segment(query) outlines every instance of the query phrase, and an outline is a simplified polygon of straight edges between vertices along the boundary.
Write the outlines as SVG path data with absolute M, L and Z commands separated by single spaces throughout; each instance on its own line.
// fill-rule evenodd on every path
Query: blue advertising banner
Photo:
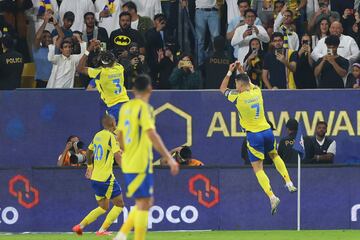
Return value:
M 296 209 L 297 199 L 296 194 L 290 194 L 284 186 L 283 180 L 273 167 L 266 169 L 272 184 L 273 190 L 281 200 L 278 213 L 273 217 L 270 213 L 270 207 L 269 200 L 258 184 L 251 168 L 231 168 L 227 169 L 182 169 L 181 173 L 175 177 L 170 176 L 168 169 L 155 169 L 155 205 L 150 209 L 149 230 L 229 230 L 296 229 Z M 30 169 L 28 170 L 0 170 L 0 232 L 49 231 L 70 231 L 71 227 L 81 221 L 84 216 L 96 206 L 94 194 L 89 181 L 84 178 L 85 169 Z M 360 229 L 360 191 L 357 185 L 360 181 L 359 167 L 342 167 L 322 168 L 303 168 L 302 173 L 302 193 L 301 197 L 302 229 Z M 118 230 L 130 207 L 134 203 L 132 199 L 125 199 L 126 208 L 115 223 L 111 227 L 112 232 Z M 94 232 L 101 224 L 105 216 L 103 216 L 85 230 Z M 123 178 L 118 169 L 114 172 L 119 182 L 123 183 Z M 296 169 L 291 168 L 290 173 L 296 183 Z
M 100 118 L 103 112 L 97 92 L 86 92 L 82 90 L 20 90 L 16 91 L 0 91 L 0 108 L 3 113 L 0 117 L 0 167 L 55 166 L 59 155 L 64 150 L 66 139 L 71 135 L 78 135 L 84 143 L 89 143 L 94 135 L 100 128 Z M 201 160 L 207 165 L 242 165 L 243 161 L 240 156 L 240 152 L 245 133 L 241 132 L 235 107 L 230 103 L 217 91 L 155 91 L 152 97 L 151 102 L 155 109 L 158 130 L 170 149 L 184 144 L 192 146 L 194 157 Z M 360 163 L 360 106 L 359 102 L 360 92 L 355 90 L 279 90 L 277 91 L 264 91 L 264 96 L 266 115 L 276 128 L 274 134 L 279 139 L 286 135 L 285 124 L 290 117 L 294 117 L 303 123 L 307 135 L 313 136 L 315 131 L 315 125 L 318 120 L 324 120 L 328 122 L 328 135 L 337 141 L 337 154 L 335 158 L 335 163 Z

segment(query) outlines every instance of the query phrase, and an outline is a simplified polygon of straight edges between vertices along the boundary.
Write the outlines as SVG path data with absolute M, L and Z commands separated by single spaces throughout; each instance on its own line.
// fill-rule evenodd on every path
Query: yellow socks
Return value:
M 134 226 L 136 210 L 136 206 L 132 208 L 129 214 L 127 219 L 126 220 L 123 224 L 120 230 L 120 232 L 124 234 L 126 236 L 131 231 Z
M 116 220 L 122 211 L 124 209 L 121 207 L 113 206 L 113 207 L 109 213 L 107 215 L 105 220 L 100 229 L 100 231 L 104 231 L 108 229 L 112 223 Z
M 270 198 L 274 196 L 274 193 L 273 193 L 271 188 L 269 179 L 266 174 L 263 170 L 259 170 L 261 171 L 256 172 L 256 176 L 258 180 L 259 183 L 264 191 L 268 196 Z
M 148 225 L 148 218 L 149 212 L 147 211 L 136 210 L 134 226 L 134 240 L 145 240 L 146 236 L 147 229 Z
M 97 218 L 105 213 L 107 211 L 100 207 L 93 209 L 81 222 L 80 225 L 83 228 L 88 225 L 95 221 Z
M 288 173 L 287 169 L 284 162 L 281 158 L 280 156 L 276 156 L 273 160 L 274 163 L 277 170 L 281 175 L 286 183 L 290 183 L 291 181 L 291 180 Z

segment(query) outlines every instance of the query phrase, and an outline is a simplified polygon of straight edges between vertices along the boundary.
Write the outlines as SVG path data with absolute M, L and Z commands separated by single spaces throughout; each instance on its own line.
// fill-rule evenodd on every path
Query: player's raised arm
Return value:
M 228 88 L 229 81 L 231 76 L 236 68 L 236 62 L 231 64 L 230 63 L 229 68 L 228 73 L 227 73 L 222 82 L 220 86 L 220 89 L 219 89 L 223 95 Z
M 88 75 L 88 68 L 86 66 L 86 62 L 87 64 L 88 57 L 91 51 L 92 51 L 99 46 L 99 41 L 97 40 L 91 40 L 89 45 L 87 49 L 81 58 L 79 63 L 77 69 L 78 72 L 84 74 L 84 75 Z
M 155 129 L 149 129 L 147 132 L 147 134 L 149 138 L 152 142 L 154 147 L 159 153 L 168 165 L 169 165 L 172 175 L 177 175 L 179 171 L 179 166 L 178 164 L 173 158 L 170 154 L 168 150 L 165 146 L 161 138 Z

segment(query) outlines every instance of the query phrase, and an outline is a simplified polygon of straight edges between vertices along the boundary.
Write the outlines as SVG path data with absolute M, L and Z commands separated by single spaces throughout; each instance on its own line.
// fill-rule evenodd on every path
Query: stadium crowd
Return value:
M 36 88 L 71 88 L 76 87 L 95 88 L 91 78 L 78 72 L 77 67 L 91 40 L 95 39 L 100 42 L 101 48 L 91 52 L 87 61 L 89 67 L 99 67 L 99 55 L 102 50 L 112 50 L 118 62 L 125 68 L 125 86 L 130 89 L 134 78 L 140 74 L 146 73 L 151 76 L 155 89 L 207 89 L 218 88 L 228 68 L 229 63 L 236 60 L 243 64 L 252 82 L 260 87 L 270 89 L 354 88 L 360 88 L 360 32 L 359 0 L 232 0 L 135 0 L 131 1 L 115 0 L 0 0 L 0 36 L 1 40 L 0 59 L 0 90 L 9 90 L 21 87 L 22 74 L 30 63 L 34 63 Z

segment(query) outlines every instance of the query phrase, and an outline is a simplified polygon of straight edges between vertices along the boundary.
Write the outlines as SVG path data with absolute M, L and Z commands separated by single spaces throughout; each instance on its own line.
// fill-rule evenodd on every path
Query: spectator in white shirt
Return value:
M 95 12 L 95 8 L 93 3 L 92 0 L 63 0 L 60 6 L 59 14 L 60 16 L 60 20 L 62 20 L 65 13 L 69 11 L 73 12 L 75 15 L 75 19 L 73 24 L 71 28 L 72 31 L 77 31 L 81 32 L 83 31 L 85 26 L 84 23 L 83 16 L 88 12 Z
M 249 9 L 250 9 L 250 5 L 248 1 L 249 0 L 238 0 L 237 3 L 238 4 L 236 9 L 239 13 L 239 15 L 233 18 L 233 19 L 228 25 L 228 27 L 226 37 L 229 41 L 231 41 L 234 35 L 235 31 L 238 27 L 242 26 L 245 24 L 244 15 L 245 11 Z M 238 46 L 235 46 L 234 49 L 234 57 L 237 58 L 238 54 Z M 257 17 L 254 23 L 256 25 L 262 25 L 262 24 L 261 20 Z
M 293 17 L 293 13 L 292 11 L 287 9 L 287 5 L 284 5 L 281 12 L 278 15 L 275 20 L 274 25 L 274 32 L 281 32 L 284 36 L 284 48 L 292 49 L 294 50 L 298 50 L 299 48 L 299 39 L 297 34 L 294 30 Z
M 95 15 L 96 19 L 98 22 L 98 26 L 106 29 L 107 30 L 107 34 L 110 35 L 112 31 L 113 31 L 119 28 L 119 15 L 121 12 L 122 1 L 120 0 L 114 0 L 110 7 L 109 0 L 96 0 L 94 4 L 95 4 Z
M 265 29 L 261 26 L 255 26 L 254 23 L 256 18 L 256 14 L 254 10 L 250 9 L 247 9 L 244 14 L 245 18 L 245 23 L 244 25 L 237 28 L 231 42 L 232 47 L 233 46 L 237 46 L 239 47 L 237 59 L 239 60 L 242 65 L 244 60 L 244 59 L 249 50 L 249 43 L 251 39 L 256 38 L 265 43 L 269 43 L 270 39 Z
M 138 9 L 138 13 L 139 15 L 148 17 L 151 19 L 153 19 L 156 14 L 162 13 L 161 2 L 160 0 L 133 0 L 133 1 L 136 5 Z M 126 0 L 125 2 L 127 2 Z
M 145 17 L 138 14 L 138 9 L 136 4 L 132 1 L 129 1 L 122 5 L 122 10 L 126 12 L 129 12 L 131 16 L 131 28 L 138 31 L 142 36 L 144 39 L 145 37 L 145 33 L 149 30 L 154 27 L 154 24 L 151 18 L 145 16 Z
M 349 60 L 350 62 L 350 66 L 357 58 L 360 52 L 355 40 L 352 37 L 348 36 L 342 34 L 343 30 L 341 23 L 337 21 L 336 21 L 331 24 L 330 29 L 330 35 L 334 35 L 339 37 L 340 39 L 340 44 L 337 51 L 337 54 L 342 57 Z M 326 38 L 322 38 L 318 43 L 311 55 L 315 62 L 316 61 L 326 55 L 327 55 L 327 47 L 325 43 Z
M 79 39 L 79 42 L 81 42 L 81 53 L 76 55 L 72 55 L 72 49 L 73 43 L 68 40 L 64 40 L 61 44 L 60 48 L 61 54 L 59 55 L 55 55 L 55 47 L 53 44 L 49 45 L 49 50 L 48 59 L 53 65 L 51 75 L 46 88 L 74 88 L 74 79 L 77 65 L 78 65 L 81 58 L 85 51 L 87 43 Z

